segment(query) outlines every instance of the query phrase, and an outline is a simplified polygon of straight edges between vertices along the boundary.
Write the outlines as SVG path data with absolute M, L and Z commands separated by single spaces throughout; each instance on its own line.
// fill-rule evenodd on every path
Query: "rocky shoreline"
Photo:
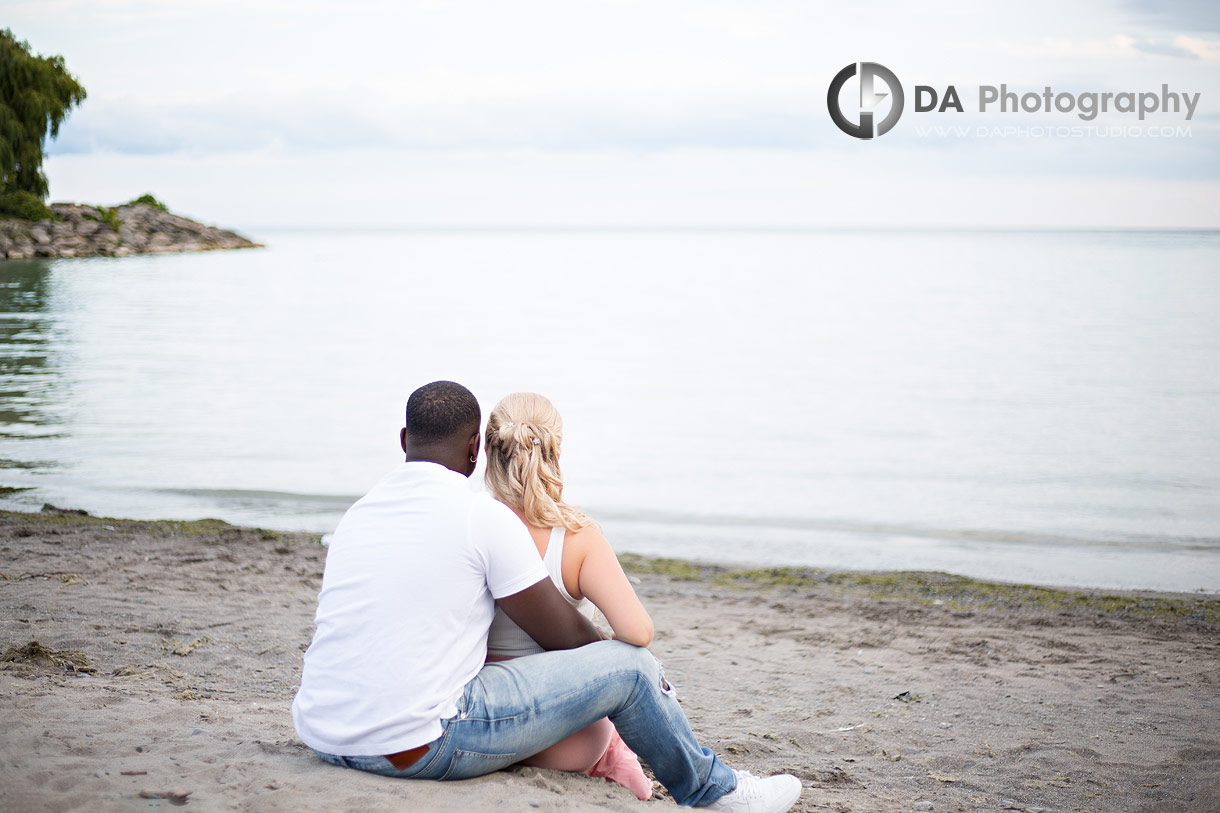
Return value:
M 235 233 L 206 225 L 171 213 L 155 205 L 134 202 L 116 207 L 100 207 L 80 204 L 56 203 L 48 207 L 56 219 L 35 221 L 7 218 L 0 219 L 0 259 L 59 258 L 106 256 L 125 256 L 134 254 L 180 252 L 263 247 Z

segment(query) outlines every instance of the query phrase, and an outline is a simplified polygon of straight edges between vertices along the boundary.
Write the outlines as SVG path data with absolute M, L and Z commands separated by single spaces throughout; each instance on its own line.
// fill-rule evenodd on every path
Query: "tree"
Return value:
M 42 170 L 43 147 L 48 135 L 54 139 L 68 112 L 86 98 L 86 91 L 67 70 L 61 56 L 46 57 L 33 55 L 27 42 L 18 41 L 9 29 L 0 31 L 0 197 L 22 192 L 35 196 L 40 203 L 48 194 L 47 179 Z

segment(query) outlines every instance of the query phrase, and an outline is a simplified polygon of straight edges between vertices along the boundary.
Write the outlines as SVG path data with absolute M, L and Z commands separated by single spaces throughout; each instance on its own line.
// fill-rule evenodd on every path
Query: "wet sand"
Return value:
M 1025 589 L 930 574 L 847 574 L 800 570 L 739 571 L 627 556 L 625 562 L 657 624 L 653 651 L 662 659 L 698 735 L 731 765 L 761 772 L 793 771 L 807 784 L 796 810 L 876 811 L 901 810 L 1220 811 L 1220 599 L 1204 596 Z M 618 786 L 576 775 L 520 768 L 458 783 L 404 782 L 348 771 L 322 763 L 296 739 L 288 713 L 311 623 L 325 552 L 313 536 L 240 529 L 217 521 L 151 523 L 57 514 L 0 514 L 0 653 L 8 653 L 0 664 L 0 810 L 167 810 L 179 801 L 148 795 L 183 792 L 186 806 L 204 810 L 590 810 L 671 809 L 666 795 L 644 804 Z

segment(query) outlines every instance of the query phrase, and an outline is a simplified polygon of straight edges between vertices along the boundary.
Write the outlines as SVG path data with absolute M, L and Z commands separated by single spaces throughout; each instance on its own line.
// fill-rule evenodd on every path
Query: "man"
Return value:
M 658 661 L 645 649 L 606 639 L 562 597 L 547 575 L 527 529 L 507 507 L 468 487 L 480 450 L 480 410 L 473 394 L 459 384 L 439 380 L 411 394 L 400 441 L 407 459 L 348 510 L 332 537 L 326 562 L 313 642 L 305 654 L 301 686 L 293 704 L 293 719 L 301 739 L 327 762 L 399 778 L 460 779 L 492 772 L 524 759 L 605 716 L 611 718 L 625 742 L 647 763 L 679 804 L 735 811 L 787 811 L 800 795 L 801 783 L 791 775 L 762 778 L 726 767 L 710 750 L 699 746 Z M 547 653 L 484 666 L 486 640 L 496 601 Z

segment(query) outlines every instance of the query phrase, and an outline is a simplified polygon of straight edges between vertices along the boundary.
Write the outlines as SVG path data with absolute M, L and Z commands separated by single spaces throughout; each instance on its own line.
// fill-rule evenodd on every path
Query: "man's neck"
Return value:
M 438 453 L 434 450 L 424 450 L 410 449 L 405 455 L 405 462 L 424 462 L 437 464 L 464 476 L 468 476 L 464 469 L 464 460 L 458 459 L 452 454 L 446 455 Z

